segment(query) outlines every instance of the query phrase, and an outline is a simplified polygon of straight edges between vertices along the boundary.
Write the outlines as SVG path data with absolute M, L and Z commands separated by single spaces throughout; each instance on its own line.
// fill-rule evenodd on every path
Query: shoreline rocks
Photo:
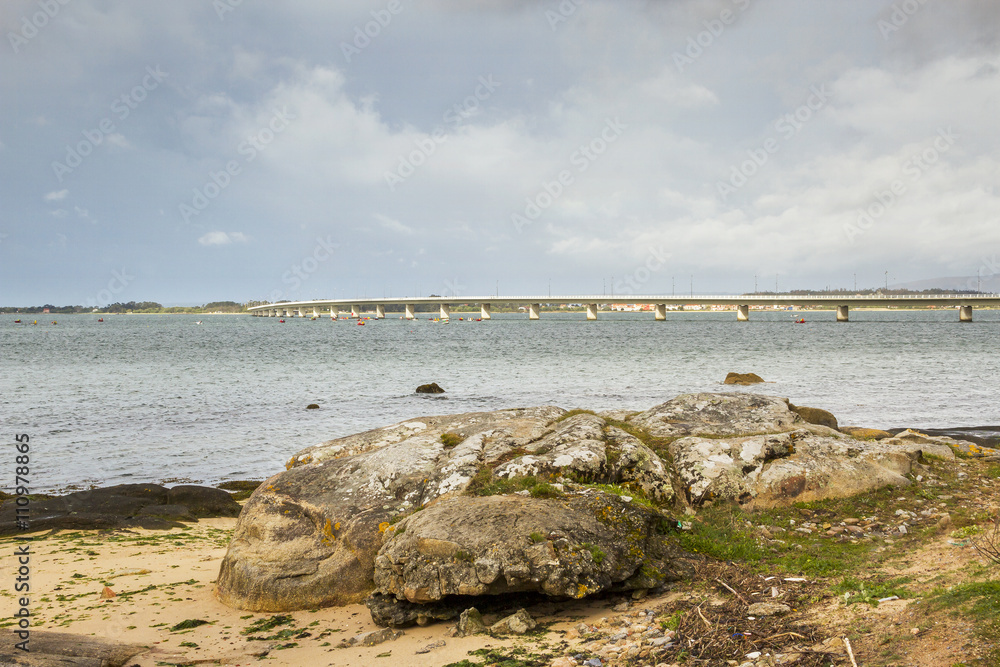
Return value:
M 164 528 L 181 525 L 178 521 L 194 521 L 198 518 L 218 516 L 238 516 L 242 508 L 226 491 L 216 488 L 192 485 L 180 485 L 169 488 L 155 484 L 124 484 L 71 493 L 66 495 L 32 499 L 29 524 L 33 530 L 54 529 L 100 529 L 125 527 Z M 19 529 L 13 500 L 5 500 L 0 508 L 0 536 L 15 534 Z
M 747 507 L 768 507 L 856 494 L 888 486 L 910 484 L 907 474 L 920 469 L 921 456 L 953 457 L 954 440 L 907 432 L 875 442 L 837 431 L 835 417 L 826 411 L 793 406 L 787 399 L 748 393 L 685 394 L 643 412 L 596 414 L 550 406 L 413 419 L 306 448 L 291 458 L 286 469 L 259 486 L 244 506 L 219 573 L 216 595 L 228 606 L 255 611 L 279 612 L 366 601 L 377 624 L 395 627 L 453 619 L 488 596 L 541 595 L 558 600 L 618 591 L 643 592 L 684 576 L 684 557 L 672 532 L 679 525 L 671 517 L 711 499 L 735 501 Z

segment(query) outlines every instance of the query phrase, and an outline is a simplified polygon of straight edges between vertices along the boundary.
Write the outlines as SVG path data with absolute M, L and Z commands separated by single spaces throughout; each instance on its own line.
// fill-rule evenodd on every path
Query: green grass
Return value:
M 863 603 L 878 607 L 879 599 L 895 596 L 902 598 L 909 598 L 911 594 L 903 585 L 912 581 L 912 577 L 900 577 L 881 582 L 875 581 L 862 581 L 852 577 L 846 577 L 832 587 L 832 591 L 843 599 L 848 604 Z
M 990 665 L 1000 664 L 1000 649 L 995 641 L 1000 632 L 1000 579 L 980 582 L 973 582 L 957 585 L 946 590 L 938 589 L 932 592 L 927 598 L 928 606 L 935 609 L 947 608 L 953 610 L 953 614 L 974 622 L 976 633 L 990 649 L 983 657 L 983 664 Z
M 556 423 L 564 421 L 572 417 L 582 414 L 596 415 L 595 411 L 584 409 L 574 409 L 570 410 L 559 417 L 555 420 Z
M 451 432 L 441 433 L 440 439 L 445 449 L 449 449 L 453 448 L 462 442 L 463 440 L 462 436 Z

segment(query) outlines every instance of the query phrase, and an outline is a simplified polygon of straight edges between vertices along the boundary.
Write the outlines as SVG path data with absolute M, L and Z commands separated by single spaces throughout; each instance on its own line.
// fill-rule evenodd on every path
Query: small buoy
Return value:
M 285 323 L 285 320 L 283 319 L 279 319 L 279 323 Z
M 365 324 L 366 323 L 362 320 L 358 320 L 357 325 L 360 326 L 364 326 Z
M 104 322 L 104 319 L 99 317 L 98 322 Z

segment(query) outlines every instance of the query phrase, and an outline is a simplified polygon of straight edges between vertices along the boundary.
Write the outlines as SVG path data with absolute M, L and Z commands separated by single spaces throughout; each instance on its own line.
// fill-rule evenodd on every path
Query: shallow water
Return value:
M 16 432 L 32 436 L 32 485 L 39 491 L 96 483 L 182 480 L 209 483 L 231 478 L 261 478 L 276 473 L 297 450 L 321 441 L 417 416 L 546 404 L 564 407 L 645 409 L 681 393 L 697 391 L 749 391 L 788 397 L 794 403 L 830 409 L 843 424 L 879 427 L 960 427 L 1000 424 L 1000 311 L 976 311 L 974 323 L 959 323 L 956 311 L 854 311 L 849 323 L 835 323 L 833 311 L 806 313 L 807 324 L 794 325 L 788 312 L 752 312 L 750 323 L 736 323 L 734 313 L 669 313 L 667 322 L 655 322 L 651 314 L 601 314 L 598 322 L 586 322 L 582 313 L 543 313 L 540 321 L 528 321 L 525 315 L 497 315 L 489 322 L 459 321 L 457 312 L 449 324 L 388 319 L 357 326 L 353 321 L 259 318 L 245 316 L 109 315 L 99 324 L 96 315 L 55 316 L 59 324 L 14 325 L 15 315 L 0 315 L 0 423 L 10 441 Z M 740 389 L 720 384 L 728 371 L 757 372 L 769 383 Z M 416 385 L 435 381 L 448 391 L 443 397 L 414 395 Z M 321 410 L 303 409 L 315 401 Z

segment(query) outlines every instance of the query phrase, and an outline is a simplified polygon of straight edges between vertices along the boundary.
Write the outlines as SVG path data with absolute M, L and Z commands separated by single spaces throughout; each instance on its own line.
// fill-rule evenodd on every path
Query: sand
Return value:
M 335 648 L 343 638 L 380 628 L 373 623 L 366 607 L 359 605 L 289 613 L 295 621 L 255 635 L 272 636 L 282 630 L 303 630 L 310 635 L 263 641 L 248 640 L 241 632 L 257 620 L 270 618 L 275 614 L 240 611 L 221 605 L 212 591 L 236 518 L 203 519 L 181 530 L 69 531 L 33 534 L 31 565 L 33 629 L 67 632 L 150 646 L 151 650 L 130 660 L 127 664 L 148 667 L 164 664 L 218 663 L 232 665 L 260 665 L 259 653 L 268 651 L 268 665 L 386 665 L 439 666 L 469 658 L 468 651 L 486 647 L 508 646 L 527 639 L 498 640 L 488 637 L 455 638 L 448 636 L 449 623 L 404 629 L 402 638 L 372 647 Z M 580 604 L 558 610 L 559 617 L 538 620 L 558 621 L 551 629 L 565 629 L 585 618 L 599 618 L 606 605 Z M 13 538 L 2 539 L 2 572 L 16 572 Z M 6 620 L 12 616 L 16 604 L 11 585 L 2 587 Z M 171 631 L 172 626 L 192 618 L 210 622 L 184 631 Z M 105 584 L 117 594 L 111 599 L 100 598 Z M 417 654 L 418 649 L 444 641 L 428 653 Z

